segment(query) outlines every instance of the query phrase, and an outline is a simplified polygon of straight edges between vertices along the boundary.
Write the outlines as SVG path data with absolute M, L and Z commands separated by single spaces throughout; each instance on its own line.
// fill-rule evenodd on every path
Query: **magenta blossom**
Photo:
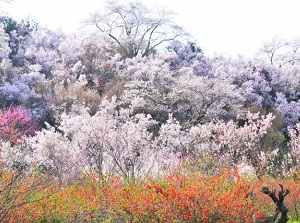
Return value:
M 2 111 L 0 111 L 0 139 L 4 140 L 5 141 L 9 141 L 14 144 L 18 143 L 24 136 L 31 136 L 35 135 L 35 131 L 37 130 L 37 127 L 32 120 L 31 117 L 30 113 L 24 108 L 20 107 L 15 107 L 11 106 L 6 109 Z

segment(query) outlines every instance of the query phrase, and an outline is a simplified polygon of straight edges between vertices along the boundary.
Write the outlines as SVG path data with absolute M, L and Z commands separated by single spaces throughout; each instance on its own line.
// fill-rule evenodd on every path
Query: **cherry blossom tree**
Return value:
M 185 153 L 188 149 L 189 146 L 188 131 L 185 131 L 182 126 L 172 115 L 173 114 L 169 114 L 169 118 L 166 123 L 162 124 L 159 130 L 159 134 L 157 139 L 158 145 L 162 148 L 164 148 L 174 153 L 178 153 L 181 155 L 179 156 L 185 155 Z
M 288 126 L 292 126 L 299 122 L 300 120 L 300 101 L 290 101 L 288 102 L 287 98 L 281 93 L 277 93 L 276 104 L 278 110 L 279 110 L 281 117 L 286 125 Z
M 300 39 L 299 37 L 295 37 L 295 38 L 288 41 L 287 42 L 287 50 L 286 55 L 284 55 L 285 64 L 295 65 L 299 65 L 300 59 Z
M 2 16 L 4 17 L 0 17 L 0 22 L 3 23 L 5 31 L 9 37 L 9 41 L 10 52 L 9 57 L 14 65 L 17 66 L 23 66 L 25 61 L 24 54 L 24 53 L 28 39 L 30 39 L 31 35 L 32 32 L 36 29 L 37 25 L 35 21 L 29 18 L 18 21 L 12 18 L 7 16 Z
M 130 2 L 123 3 L 112 1 L 106 1 L 106 9 L 102 12 L 91 13 L 89 18 L 86 22 L 86 24 L 95 26 L 100 32 L 105 34 L 113 40 L 119 46 L 122 56 L 126 58 L 130 58 L 138 55 L 147 56 L 154 52 L 155 48 L 164 43 L 173 40 L 178 37 L 184 35 L 183 29 L 174 23 L 171 18 L 174 13 L 163 8 L 148 8 L 140 2 L 128 1 Z
M 9 38 L 8 37 L 3 28 L 3 26 L 4 25 L 0 24 L 0 63 L 2 63 L 2 60 L 8 56 L 10 51 L 10 49 L 8 43 Z
M 212 67 L 210 59 L 207 57 L 205 57 L 201 49 L 196 44 L 192 42 L 188 42 L 187 44 L 183 44 L 182 42 L 176 40 L 171 42 L 169 46 L 167 47 L 168 51 L 169 51 L 174 54 L 170 56 L 167 60 L 168 63 L 170 63 L 170 69 L 173 70 L 177 70 L 184 67 L 192 67 L 193 69 L 193 73 L 198 76 L 200 75 L 205 76 L 211 76 L 212 74 Z
M 235 116 L 239 111 L 239 106 L 244 99 L 235 91 L 235 86 L 223 82 L 215 78 L 196 77 L 181 75 L 178 79 L 167 97 L 171 102 L 170 107 L 175 117 L 179 120 L 188 120 L 189 123 L 193 125 L 211 120 L 217 117 L 224 119 L 229 119 Z
M 27 61 L 31 64 L 39 64 L 41 67 L 41 72 L 45 74 L 47 78 L 52 77 L 54 72 L 56 71 L 60 64 L 61 57 L 58 53 L 58 48 L 61 43 L 65 38 L 65 34 L 61 30 L 57 30 L 53 31 L 44 27 L 38 26 L 36 30 L 32 34 L 31 38 L 27 42 L 26 50 L 24 54 Z
M 11 106 L 23 106 L 31 111 L 32 117 L 35 121 L 42 123 L 44 122 L 43 118 L 44 119 L 48 109 L 48 106 L 45 101 L 45 97 L 47 89 L 46 88 L 47 83 L 46 82 L 45 75 L 40 73 L 40 69 L 41 69 L 39 65 L 28 65 L 27 72 L 21 73 L 20 69 L 15 69 L 9 63 L 2 75 L 2 80 L 3 84 L 0 85 L 0 89 L 1 107 L 5 108 Z
M 282 62 L 283 58 L 281 52 L 282 54 L 283 47 L 284 49 L 286 45 L 287 47 L 287 42 L 284 40 L 278 37 L 274 37 L 270 42 L 266 42 L 264 43 L 263 44 L 259 50 L 259 54 L 260 54 L 266 57 L 272 65 L 274 65 L 276 64 L 280 66 Z
M 225 82 L 228 82 L 236 86 L 236 91 L 240 93 L 244 99 L 245 106 L 249 106 L 254 105 L 265 107 L 273 107 L 274 103 L 273 95 L 274 91 L 272 81 L 273 77 L 276 73 L 277 68 L 266 64 L 260 61 L 250 59 L 242 57 L 234 58 L 225 58 L 220 57 L 218 58 L 214 58 L 212 64 L 214 77 L 218 78 Z
M 290 160 L 291 171 L 293 171 L 297 174 L 298 174 L 297 171 L 300 171 L 300 164 L 299 160 L 300 156 L 300 123 L 297 123 L 294 128 L 290 127 L 288 129 L 288 133 L 290 137 L 290 140 L 288 144 L 290 149 L 290 154 L 291 156 L 289 162 Z
M 82 172 L 96 172 L 105 179 L 107 175 L 122 174 L 130 180 L 148 174 L 157 175 L 163 172 L 172 171 L 187 163 L 197 168 L 198 163 L 206 172 L 224 163 L 246 169 L 253 169 L 259 174 L 275 170 L 274 165 L 281 165 L 274 159 L 292 161 L 283 168 L 299 168 L 294 160 L 297 154 L 298 123 L 300 119 L 300 90 L 297 41 L 274 44 L 264 49 L 272 63 L 258 58 L 232 57 L 219 56 L 207 57 L 194 45 L 189 43 L 185 44 L 175 40 L 182 30 L 173 24 L 169 13 L 165 10 L 158 14 L 140 3 L 131 3 L 126 6 L 122 3 L 108 2 L 108 10 L 103 14 L 92 14 L 89 22 L 101 31 L 101 35 L 83 37 L 76 34 L 67 35 L 59 30 L 54 31 L 38 26 L 23 36 L 23 25 L 18 23 L 17 30 L 11 30 L 9 34 L 1 27 L 0 32 L 0 68 L 1 80 L 0 89 L 1 107 L 30 109 L 30 120 L 39 121 L 43 129 L 30 133 L 25 131 L 24 123 L 17 123 L 8 117 L 2 115 L 3 126 L 15 127 L 20 132 L 2 134 L 1 158 L 7 165 L 36 163 L 42 173 L 54 173 L 61 181 L 75 179 Z M 280 59 L 279 54 L 283 48 L 291 52 L 288 57 L 293 60 Z M 166 26 L 179 32 L 172 36 L 161 37 L 169 31 Z M 161 51 L 157 48 L 172 39 L 167 50 Z M 165 32 L 157 34 L 162 28 Z M 13 57 L 8 57 L 13 50 Z M 261 111 L 260 115 L 253 111 Z M 272 140 L 279 136 L 280 140 Z
M 168 64 L 164 62 L 165 57 L 157 54 L 155 58 L 147 58 L 139 56 L 134 58 L 128 58 L 121 63 L 118 75 L 125 80 L 124 92 L 119 101 L 120 106 L 130 108 L 133 113 L 143 113 L 150 114 L 156 121 L 163 122 L 167 120 L 171 112 L 168 100 L 166 96 L 171 90 L 176 77 L 175 71 L 170 71 Z
M 194 74 L 192 67 L 183 67 L 178 70 L 170 70 L 170 67 L 159 58 L 167 59 L 168 55 L 157 56 L 154 58 L 146 58 L 138 57 L 125 60 L 122 68 L 119 72 L 119 76 L 126 78 L 124 93 L 121 98 L 120 102 L 120 106 L 131 105 L 131 108 L 137 112 L 144 112 L 152 115 L 152 117 L 160 122 L 165 122 L 168 118 L 168 114 L 172 113 L 177 120 L 181 122 L 186 122 L 187 126 L 210 120 L 216 117 L 227 118 L 236 114 L 243 99 L 235 89 L 234 85 L 227 83 L 216 78 L 199 76 Z
M 131 117 L 128 110 L 117 111 L 116 103 L 114 98 L 111 102 L 104 100 L 101 104 L 101 109 L 95 115 L 91 116 L 86 112 L 78 116 L 66 116 L 61 122 L 60 130 L 68 137 L 72 139 L 72 144 L 77 146 L 82 158 L 81 163 L 87 165 L 85 166 L 94 169 L 102 176 L 109 173 L 118 173 L 124 175 L 130 179 L 134 179 L 141 174 L 146 174 L 152 167 L 155 151 L 151 133 L 147 130 L 155 123 L 149 115 L 138 114 Z
M 300 46 L 300 42 L 299 37 L 296 37 L 292 39 L 288 40 L 281 39 L 277 37 L 275 37 L 269 42 L 265 42 L 259 50 L 258 54 L 262 56 L 263 58 L 267 58 L 272 65 L 275 65 L 279 67 L 282 67 L 290 65 L 299 65 L 300 57 L 299 52 Z
M 39 166 L 40 170 L 53 173 L 63 181 L 76 179 L 82 171 L 87 173 L 96 172 L 104 180 L 107 175 L 121 174 L 128 178 L 133 180 L 139 177 L 149 174 L 156 176 L 161 173 L 174 170 L 184 163 L 187 162 L 195 168 L 200 166 L 209 171 L 205 166 L 209 167 L 212 172 L 212 167 L 226 163 L 232 166 L 245 164 L 255 169 L 257 175 L 267 172 L 274 158 L 273 154 L 277 148 L 265 148 L 262 142 L 271 126 L 274 117 L 270 114 L 262 116 L 257 113 L 248 113 L 245 119 L 245 124 L 241 125 L 231 120 L 227 122 L 218 120 L 196 125 L 186 130 L 170 113 L 169 119 L 161 125 L 156 136 L 152 132 L 152 127 L 157 124 L 150 115 L 142 114 L 132 114 L 129 109 L 120 109 L 115 97 L 111 100 L 103 100 L 98 112 L 91 116 L 87 109 L 82 106 L 74 105 L 69 113 L 61 113 L 59 117 L 59 123 L 57 127 L 48 127 L 39 132 L 35 136 L 26 138 L 22 144 L 14 145 L 6 145 L 2 152 L 2 158 L 9 163 L 15 163 L 20 161 L 29 163 L 34 162 Z
M 191 147 L 190 154 L 196 157 L 206 152 L 210 152 L 210 154 L 216 157 L 215 161 L 228 163 L 232 165 L 236 165 L 244 162 L 253 167 L 254 167 L 258 174 L 264 173 L 267 169 L 268 163 L 268 154 L 273 151 L 266 151 L 260 145 L 262 138 L 267 134 L 267 130 L 271 127 L 274 118 L 271 113 L 266 116 L 260 116 L 259 113 L 252 113 L 248 112 L 246 118 L 246 123 L 240 127 L 232 121 L 226 122 L 219 120 L 214 121 L 204 124 L 192 127 L 189 134 L 190 134 Z
M 97 173 L 104 179 L 107 175 L 121 174 L 128 178 L 133 180 L 140 176 L 147 175 L 154 167 L 154 163 L 157 152 L 155 150 L 155 144 L 151 132 L 147 130 L 155 123 L 149 115 L 139 114 L 130 117 L 129 110 L 122 110 L 118 111 L 115 99 L 111 101 L 103 100 L 99 110 L 95 115 L 91 116 L 83 106 L 74 105 L 72 109 L 68 114 L 62 113 L 59 118 L 59 125 L 55 128 L 49 125 L 33 137 L 27 137 L 23 144 L 16 146 L 6 146 L 5 151 L 2 152 L 3 156 L 8 163 L 14 163 L 18 160 L 22 160 L 28 163 L 35 162 L 41 171 L 51 172 L 57 176 L 61 181 L 76 179 L 79 173 L 83 172 L 88 173 L 92 172 Z

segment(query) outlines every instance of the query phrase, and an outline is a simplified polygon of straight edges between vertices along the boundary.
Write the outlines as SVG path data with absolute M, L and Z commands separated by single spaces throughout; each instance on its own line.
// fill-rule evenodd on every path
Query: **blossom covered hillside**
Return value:
M 146 193 L 154 198 L 154 203 L 163 197 L 164 204 L 156 203 L 157 207 L 165 205 L 166 213 L 155 209 L 150 202 L 143 210 L 159 220 L 152 222 L 165 222 L 168 218 L 177 219 L 171 208 L 176 207 L 178 221 L 192 220 L 193 216 L 206 222 L 216 221 L 221 222 L 249 222 L 261 214 L 258 204 L 250 198 L 251 179 L 267 181 L 273 177 L 284 179 L 292 186 L 291 177 L 298 180 L 300 164 L 300 65 L 295 60 L 278 63 L 261 58 L 229 57 L 218 55 L 209 57 L 193 42 L 184 43 L 172 38 L 165 48 L 148 50 L 146 54 L 123 55 L 128 40 L 123 38 L 120 45 L 100 32 L 92 35 L 66 34 L 59 30 L 50 30 L 30 21 L 19 21 L 3 16 L 0 20 L 0 163 L 2 169 L 0 175 L 0 222 L 53 222 L 39 217 L 38 212 L 30 203 L 44 201 L 54 206 L 56 196 L 67 204 L 77 189 L 89 188 L 94 196 L 107 196 L 105 202 L 96 200 L 83 212 L 79 211 L 87 195 L 79 195 L 85 197 L 73 207 L 63 213 L 50 213 L 62 222 L 75 218 L 70 211 L 77 208 L 83 218 L 97 221 L 97 214 L 105 213 L 100 219 L 112 222 L 142 222 L 150 217 L 138 211 L 141 206 L 127 207 L 128 203 L 122 201 L 126 196 L 138 203 L 134 190 L 142 197 L 146 195 L 139 192 L 147 188 Z M 191 208 L 200 206 L 196 200 L 213 193 L 215 189 L 198 184 L 193 185 L 191 180 L 199 178 L 216 186 L 225 200 L 235 198 L 228 190 L 236 192 L 237 213 L 229 213 L 225 203 L 216 206 L 216 212 L 210 212 L 216 204 L 210 199 L 211 204 L 194 213 Z M 295 198 L 293 216 L 298 217 L 299 200 Z M 187 181 L 184 187 L 173 183 L 185 176 Z M 238 181 L 232 180 L 241 176 L 250 177 Z M 119 207 L 123 211 L 113 213 L 113 209 Z M 184 196 L 188 205 L 180 204 Z M 106 210 L 99 208 L 99 204 L 108 206 Z M 11 211 L 20 207 L 22 212 Z M 174 195 L 175 203 L 168 199 Z M 234 215 L 244 216 L 245 221 Z M 117 190 L 113 195 L 111 186 Z M 299 194 L 299 188 L 292 192 Z M 112 203 L 120 198 L 120 203 Z M 214 194 L 213 198 L 222 199 Z M 195 194 L 202 190 L 204 194 Z
M 64 144 L 68 153 L 76 155 L 81 161 L 78 171 L 95 164 L 94 157 L 83 157 L 99 153 L 111 156 L 120 156 L 112 159 L 121 170 L 115 173 L 126 172 L 122 166 L 128 158 L 124 151 L 137 150 L 132 146 L 142 142 L 137 137 L 137 132 L 146 131 L 147 139 L 143 144 L 143 151 L 135 151 L 141 156 L 150 152 L 154 154 L 161 150 L 170 155 L 187 159 L 193 159 L 208 152 L 212 155 L 220 154 L 228 163 L 237 164 L 245 162 L 255 168 L 263 163 L 252 160 L 262 155 L 266 172 L 283 167 L 285 174 L 294 169 L 291 145 L 297 136 L 294 132 L 300 116 L 298 94 L 299 83 L 297 77 L 297 65 L 291 64 L 279 68 L 263 60 L 243 58 L 227 58 L 220 56 L 208 58 L 201 52 L 194 52 L 190 46 L 176 41 L 164 52 L 158 52 L 148 57 L 138 57 L 122 59 L 106 45 L 102 47 L 101 42 L 92 38 L 80 39 L 74 35 L 68 36 L 60 32 L 48 30 L 42 27 L 36 27 L 20 45 L 18 60 L 9 49 L 9 36 L 5 35 L 2 41 L 7 47 L 7 53 L 2 58 L 1 66 L 2 84 L 0 88 L 2 109 L 14 106 L 22 106 L 30 112 L 33 122 L 40 126 L 41 133 L 36 132 L 37 139 L 25 139 L 28 149 L 37 154 L 38 148 L 32 151 L 33 146 L 31 142 L 36 141 L 46 150 L 49 145 L 52 153 L 63 155 L 60 144 Z M 241 129 L 245 129 L 245 136 L 233 144 L 225 134 L 233 127 L 242 135 Z M 137 123 L 142 130 L 136 131 L 122 130 L 130 119 Z M 126 136 L 119 140 L 113 139 L 109 129 L 116 131 L 126 131 Z M 122 144 L 113 147 L 121 151 L 112 151 L 104 142 L 118 141 Z M 51 131 L 55 135 L 50 144 L 43 145 Z M 21 146 L 24 151 L 23 141 L 20 145 L 12 144 L 8 145 L 12 151 Z M 105 122 L 106 128 L 101 123 L 105 113 L 110 117 Z M 141 124 L 140 120 L 142 116 L 147 117 L 149 123 Z M 195 139 L 195 129 L 203 129 L 201 134 Z M 214 133 L 209 138 L 210 144 L 201 135 Z M 31 158 L 33 159 L 48 160 L 46 153 L 39 152 L 47 157 Z M 84 140 L 89 138 L 86 145 L 73 141 Z M 69 163 L 57 157 L 56 163 Z M 234 149 L 234 158 L 230 156 L 229 148 Z M 258 149 L 257 156 L 248 155 Z M 91 146 L 98 152 L 88 152 Z M 98 142 L 93 142 L 93 131 Z M 101 128 L 104 136 L 100 137 L 99 132 Z M 95 130 L 92 129 L 91 123 L 95 124 Z M 100 170 L 108 168 L 97 166 Z M 79 153 L 77 149 L 86 150 Z M 50 158 L 56 159 L 54 154 Z M 278 167 L 274 168 L 274 161 Z M 96 119 L 91 122 L 87 119 Z

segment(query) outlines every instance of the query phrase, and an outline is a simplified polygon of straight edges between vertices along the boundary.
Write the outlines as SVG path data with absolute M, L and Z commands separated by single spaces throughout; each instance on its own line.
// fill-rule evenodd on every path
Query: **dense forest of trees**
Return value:
M 54 176 L 62 183 L 78 180 L 81 173 L 95 173 L 102 177 L 110 175 L 109 179 L 120 174 L 133 181 L 143 176 L 157 176 L 171 173 L 183 164 L 207 174 L 213 173 L 220 167 L 238 167 L 240 171 L 259 177 L 267 175 L 283 177 L 293 176 L 300 171 L 300 87 L 299 38 L 291 41 L 275 39 L 263 45 L 258 58 L 215 56 L 209 57 L 192 41 L 181 42 L 178 37 L 189 37 L 182 28 L 173 23 L 170 11 L 149 9 L 140 3 L 120 4 L 109 1 L 105 13 L 96 13 L 84 22 L 97 28 L 92 35 L 66 34 L 59 30 L 50 30 L 31 20 L 18 21 L 5 15 L 0 17 L 0 137 L 1 141 L 0 158 L 2 167 L 23 172 L 37 172 Z

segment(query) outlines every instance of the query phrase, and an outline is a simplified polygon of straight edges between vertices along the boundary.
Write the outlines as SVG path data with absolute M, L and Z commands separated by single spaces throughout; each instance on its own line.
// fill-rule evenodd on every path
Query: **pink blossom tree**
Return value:
M 109 176 L 117 174 L 121 174 L 128 178 L 133 180 L 137 177 L 147 174 L 153 169 L 156 154 L 155 145 L 151 132 L 147 130 L 155 123 L 152 119 L 150 115 L 138 114 L 131 116 L 128 109 L 118 111 L 116 103 L 114 99 L 111 101 L 103 100 L 98 112 L 92 116 L 88 113 L 87 109 L 79 105 L 74 105 L 70 112 L 60 114 L 59 125 L 55 128 L 49 125 L 46 129 L 38 132 L 32 137 L 27 137 L 21 145 L 13 146 L 6 145 L 5 151 L 1 153 L 3 157 L 8 163 L 13 163 L 20 159 L 29 163 L 35 162 L 43 171 L 51 171 L 62 180 L 70 180 L 78 177 L 78 173 L 83 172 L 88 173 L 92 172 L 96 173 L 101 177 Z
M 16 144 L 25 136 L 32 136 L 36 133 L 37 127 L 32 120 L 31 117 L 30 113 L 28 111 L 21 107 L 13 107 L 11 106 L 5 110 L 0 112 L 0 137 L 2 140 L 11 142 L 12 144 Z
M 219 120 L 214 121 L 201 125 L 197 125 L 190 130 L 191 149 L 191 153 L 196 155 L 204 153 L 208 151 L 219 160 L 230 164 L 231 165 L 236 165 L 245 162 L 256 169 L 257 173 L 263 173 L 267 170 L 268 162 L 268 155 L 273 151 L 267 151 L 261 147 L 261 141 L 266 134 L 268 129 L 271 127 L 274 117 L 271 113 L 265 116 L 260 116 L 259 113 L 247 113 L 245 118 L 246 122 L 243 126 L 239 126 L 232 121 L 226 122 Z

